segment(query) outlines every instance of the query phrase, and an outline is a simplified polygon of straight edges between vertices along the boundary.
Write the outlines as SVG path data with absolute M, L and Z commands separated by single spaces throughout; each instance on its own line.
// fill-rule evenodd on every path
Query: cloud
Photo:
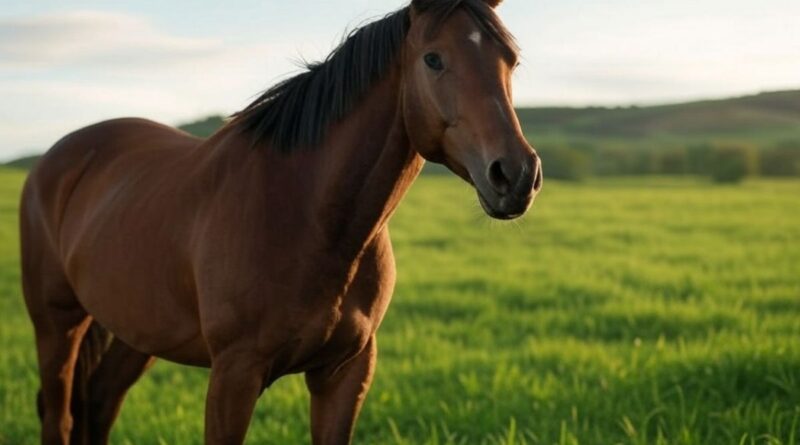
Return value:
M 281 41 L 244 43 L 202 38 L 180 37 L 160 30 L 149 20 L 133 15 L 93 11 L 82 11 L 63 14 L 0 20 L 0 159 L 34 150 L 42 150 L 68 132 L 101 120 L 124 116 L 140 116 L 171 124 L 186 121 L 211 113 L 231 113 L 243 107 L 261 91 L 277 80 L 297 70 L 293 62 L 302 54 L 321 54 L 320 49 L 330 44 L 317 39 L 287 36 Z
M 657 103 L 718 97 L 797 87 L 800 68 L 800 37 L 784 14 L 722 16 L 718 14 L 670 13 L 668 4 L 651 10 L 637 11 L 630 8 L 609 11 L 630 15 L 621 17 L 604 15 L 603 10 L 595 10 L 558 22 L 555 17 L 537 18 L 542 27 L 531 26 L 520 29 L 527 60 L 519 74 L 515 91 L 522 104 L 602 104 Z M 593 8 L 603 8 L 601 4 L 593 3 Z
M 216 55 L 223 49 L 221 42 L 211 39 L 177 37 L 161 32 L 144 19 L 136 16 L 116 13 L 92 11 L 80 11 L 53 15 L 48 15 L 0 20 L 0 67 L 23 69 L 50 68 L 86 64 L 105 67 L 145 67 L 162 66 L 166 63 L 178 63 Z
M 98 11 L 78 11 L 0 19 L 0 160 L 14 151 L 46 147 L 65 133 L 101 119 L 135 114 L 173 124 L 213 112 L 233 113 L 275 81 L 298 70 L 292 61 L 304 58 L 316 61 L 326 55 L 348 22 L 353 27 L 363 19 L 388 11 L 397 3 L 390 0 L 313 1 L 323 11 L 311 17 L 303 1 L 281 8 L 262 1 L 261 12 L 200 8 L 192 18 L 216 24 L 196 30 L 134 14 Z M 519 1 L 505 3 L 500 12 L 519 39 L 527 59 L 517 74 L 514 89 L 519 104 L 597 104 L 662 102 L 796 86 L 800 67 L 800 37 L 792 20 L 798 10 L 797 0 L 783 0 L 784 8 L 767 8 L 746 0 L 676 0 L 658 5 L 627 0 L 548 2 Z

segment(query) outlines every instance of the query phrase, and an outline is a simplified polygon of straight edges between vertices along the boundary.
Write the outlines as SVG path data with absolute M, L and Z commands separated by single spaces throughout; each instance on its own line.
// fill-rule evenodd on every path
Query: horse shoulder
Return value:
M 359 343 L 365 344 L 379 327 L 391 301 L 396 279 L 395 261 L 388 229 L 384 229 L 366 250 L 361 260 L 353 281 L 344 298 L 343 307 L 343 320 L 348 320 L 350 327 L 358 338 Z

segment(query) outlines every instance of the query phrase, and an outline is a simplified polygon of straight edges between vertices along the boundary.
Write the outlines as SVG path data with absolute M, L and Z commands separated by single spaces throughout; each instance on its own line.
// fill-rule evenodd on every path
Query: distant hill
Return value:
M 19 169 L 30 170 L 38 160 L 40 156 L 38 155 L 33 155 L 16 159 L 10 162 L 3 164 L 4 167 Z
M 214 115 L 201 120 L 184 124 L 178 126 L 178 128 L 197 137 L 206 138 L 210 136 L 225 124 L 225 117 L 218 115 Z
M 191 134 L 198 137 L 206 138 L 210 136 L 220 128 L 224 124 L 225 118 L 220 115 L 215 115 L 199 120 L 179 125 L 178 128 Z M 33 155 L 20 158 L 0 165 L 4 167 L 19 169 L 30 170 L 38 160 L 41 155 Z
M 714 139 L 725 138 L 746 139 L 750 141 L 773 141 L 790 138 L 800 139 L 800 90 L 766 93 L 729 99 L 700 101 L 680 104 L 640 107 L 605 108 L 601 107 L 581 108 L 521 108 L 518 112 L 524 131 L 533 139 L 554 137 L 588 139 L 597 138 L 630 139 Z
M 525 133 L 538 148 L 569 146 L 585 150 L 592 147 L 609 148 L 619 151 L 683 147 L 700 144 L 722 142 L 744 142 L 758 149 L 779 146 L 800 147 L 800 90 L 761 93 L 760 94 L 735 98 L 653 106 L 568 108 L 563 107 L 521 108 L 517 110 Z M 181 129 L 199 137 L 208 137 L 224 124 L 223 116 L 211 116 L 201 120 L 181 125 Z M 29 168 L 37 157 L 27 157 L 5 164 L 10 167 Z
M 702 101 L 679 104 L 638 107 L 603 107 L 571 108 L 561 107 L 521 108 L 517 110 L 524 132 L 535 141 L 541 138 L 578 139 L 610 139 L 623 140 L 662 139 L 742 139 L 771 142 L 786 139 L 800 139 L 800 90 L 773 92 L 728 99 Z M 179 128 L 200 137 L 208 137 L 224 124 L 223 116 L 212 116 L 202 120 L 185 124 Z

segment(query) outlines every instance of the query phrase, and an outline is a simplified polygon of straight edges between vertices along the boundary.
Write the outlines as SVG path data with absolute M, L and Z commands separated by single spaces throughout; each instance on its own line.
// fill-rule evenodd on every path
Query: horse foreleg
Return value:
M 206 445 L 238 445 L 243 443 L 257 401 L 263 389 L 264 379 L 267 370 L 263 363 L 253 359 L 254 354 L 248 353 L 228 353 L 214 357 L 212 361 L 211 373 L 206 403 L 205 437 Z
M 354 426 L 367 393 L 371 384 L 377 357 L 377 346 L 376 339 L 373 335 L 366 347 L 355 357 L 332 375 L 329 370 L 325 369 L 306 373 L 306 382 L 311 395 L 311 424 L 313 445 L 346 445 L 351 442 Z
M 93 372 L 89 381 L 89 394 L 88 403 L 90 444 L 95 445 L 107 444 L 113 423 L 117 417 L 127 392 L 130 388 L 144 373 L 154 361 L 154 357 L 138 352 L 115 337 L 108 350 L 103 356 L 99 366 Z

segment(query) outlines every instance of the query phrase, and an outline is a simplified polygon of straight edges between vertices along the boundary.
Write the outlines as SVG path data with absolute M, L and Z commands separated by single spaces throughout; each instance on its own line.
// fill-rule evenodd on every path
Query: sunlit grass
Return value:
M 368 444 L 800 444 L 800 181 L 753 181 L 738 187 L 721 187 L 690 179 L 615 179 L 572 185 L 549 182 L 531 214 L 521 223 L 494 223 L 484 218 L 469 187 L 449 177 L 421 177 L 391 225 L 400 276 L 395 298 L 379 335 L 380 357 L 377 377 L 358 427 L 356 442 Z M 31 332 L 18 287 L 15 211 L 22 175 L 2 172 L 0 186 L 0 444 L 36 444 L 38 425 L 32 400 L 37 383 Z M 120 444 L 201 444 L 206 371 L 159 363 L 132 392 L 112 437 Z M 248 443 L 309 443 L 307 398 L 301 377 L 281 379 L 260 401 L 252 426 Z

